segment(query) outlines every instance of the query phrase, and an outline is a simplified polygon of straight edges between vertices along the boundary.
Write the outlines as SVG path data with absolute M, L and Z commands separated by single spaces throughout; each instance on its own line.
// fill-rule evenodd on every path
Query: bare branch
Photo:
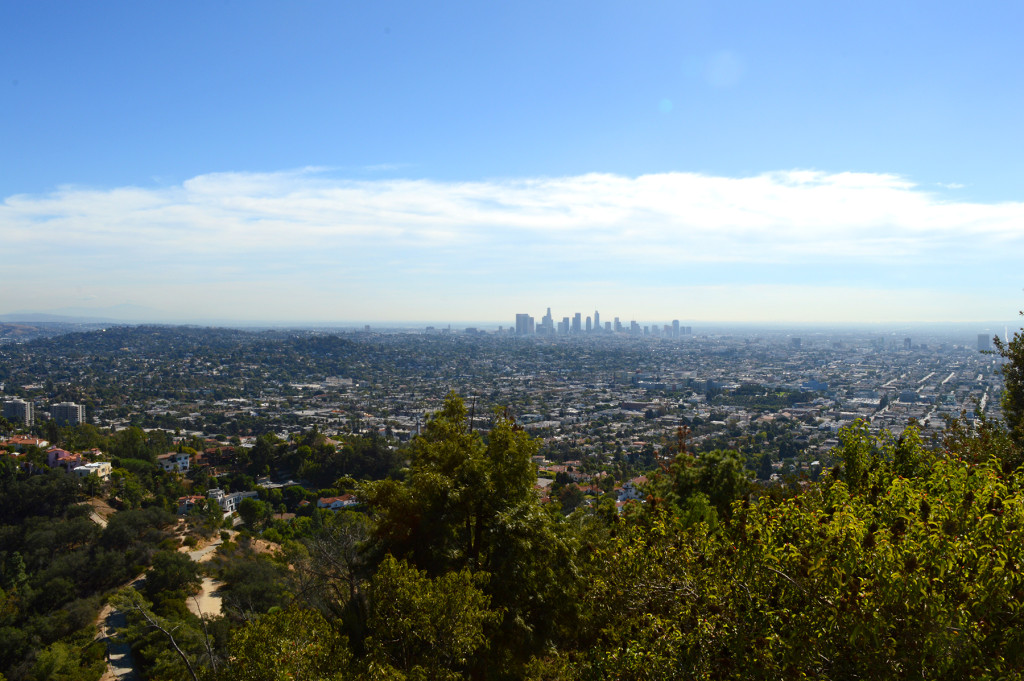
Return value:
M 170 629 L 161 624 L 157 617 L 145 607 L 144 602 L 141 597 L 135 589 L 129 588 L 119 592 L 121 597 L 115 605 L 119 607 L 127 604 L 131 609 L 140 614 L 151 627 L 156 629 L 166 636 L 175 651 L 183 661 L 193 681 L 199 681 L 199 678 L 191 662 L 185 653 L 178 645 L 173 635 L 174 628 Z

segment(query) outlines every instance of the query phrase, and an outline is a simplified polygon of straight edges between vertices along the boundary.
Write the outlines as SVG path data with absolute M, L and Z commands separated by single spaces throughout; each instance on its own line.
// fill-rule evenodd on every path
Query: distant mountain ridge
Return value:
M 47 322 L 70 323 L 124 323 L 153 322 L 161 319 L 161 314 L 152 308 L 130 304 L 122 304 L 111 306 L 91 308 L 71 307 L 61 308 L 45 312 L 24 310 L 0 314 L 0 321 L 9 322 Z

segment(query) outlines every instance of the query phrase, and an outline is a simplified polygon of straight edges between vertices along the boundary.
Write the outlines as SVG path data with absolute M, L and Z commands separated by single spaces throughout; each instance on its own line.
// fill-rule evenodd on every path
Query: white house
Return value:
M 171 452 L 157 456 L 157 463 L 167 472 L 173 471 L 186 472 L 189 470 L 190 460 L 189 454 L 178 452 Z
M 649 481 L 645 476 L 639 476 L 623 484 L 619 492 L 617 501 L 622 502 L 629 500 L 641 500 L 645 499 L 645 495 L 640 491 L 640 487 Z
M 317 508 L 326 508 L 335 511 L 348 507 L 354 506 L 358 503 L 353 494 L 346 494 L 345 495 L 333 497 L 319 498 L 317 504 Z
M 245 498 L 254 498 L 258 497 L 258 492 L 254 491 L 227 493 L 218 488 L 208 490 L 207 498 L 217 502 L 225 515 L 235 512 L 241 500 Z
M 112 464 L 109 462 L 91 462 L 76 467 L 71 471 L 76 475 L 83 478 L 92 475 L 96 475 L 99 479 L 104 481 L 108 480 L 112 471 Z

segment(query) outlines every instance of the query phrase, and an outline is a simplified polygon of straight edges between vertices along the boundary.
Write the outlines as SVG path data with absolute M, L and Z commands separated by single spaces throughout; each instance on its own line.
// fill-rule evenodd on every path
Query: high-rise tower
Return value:
M 84 405 L 79 405 L 73 402 L 62 402 L 51 407 L 51 418 L 59 425 L 74 426 L 85 422 L 85 409 Z
M 555 332 L 555 328 L 550 306 L 549 308 L 548 306 L 546 315 L 542 318 L 540 326 L 539 333 L 543 335 L 553 335 Z
M 21 422 L 26 426 L 30 426 L 34 425 L 34 406 L 32 402 L 27 402 L 21 399 L 16 398 L 3 404 L 3 416 L 9 420 Z

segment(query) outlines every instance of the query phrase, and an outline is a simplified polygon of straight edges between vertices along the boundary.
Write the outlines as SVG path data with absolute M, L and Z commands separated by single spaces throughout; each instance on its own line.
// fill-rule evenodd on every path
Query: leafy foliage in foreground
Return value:
M 917 477 L 901 477 L 893 468 L 905 463 L 905 457 L 884 458 L 902 444 L 873 438 L 857 426 L 845 432 L 844 453 L 855 463 L 843 472 L 856 475 L 858 491 L 835 477 L 787 500 L 735 504 L 732 521 L 722 532 L 710 532 L 704 524 L 686 528 L 672 512 L 654 511 L 639 522 L 622 524 L 612 544 L 604 549 L 589 600 L 596 605 L 595 623 L 600 623 L 599 646 L 580 655 L 577 670 L 581 678 L 907 678 L 1001 678 L 1024 670 L 1024 575 L 1024 473 L 1006 475 L 998 458 L 977 465 L 952 456 L 938 459 Z M 911 454 L 928 456 L 918 445 Z
M 187 613 L 182 598 L 196 587 L 195 568 L 176 552 L 152 553 L 151 602 L 135 599 L 129 630 L 149 678 L 510 679 L 772 679 L 1021 678 L 1024 673 L 1024 469 L 1013 433 L 987 421 L 951 423 L 941 452 L 926 449 L 913 423 L 898 438 L 872 435 L 862 422 L 841 431 L 840 467 L 790 494 L 751 486 L 735 452 L 681 453 L 648 488 L 648 502 L 619 515 L 608 507 L 583 508 L 567 516 L 541 506 L 533 491 L 535 443 L 509 419 L 499 416 L 486 438 L 471 430 L 463 403 L 453 394 L 412 447 L 410 466 L 402 479 L 363 483 L 358 490 L 370 514 L 314 512 L 301 536 L 268 553 L 246 534 L 226 544 L 217 559 L 225 616 L 211 622 Z M 18 561 L 45 563 L 35 547 L 37 530 L 52 534 L 70 547 L 93 546 L 131 553 L 163 524 L 158 509 L 117 513 L 102 534 L 68 505 L 58 526 L 46 518 L 4 536 L 17 537 L 19 554 L 5 557 L 1 613 L 25 598 L 53 599 L 62 583 L 27 574 Z M 70 659 L 58 640 L 18 669 L 18 678 L 60 678 L 66 669 L 99 673 L 91 657 Z
M 416 446 L 407 479 L 366 484 L 362 492 L 374 505 L 374 516 L 356 524 L 353 516 L 332 518 L 309 544 L 309 564 L 279 573 L 290 580 L 337 555 L 335 566 L 314 574 L 315 597 L 297 595 L 284 615 L 263 615 L 238 626 L 230 656 L 262 665 L 255 640 L 275 649 L 297 639 L 289 664 L 340 679 L 557 679 L 1020 678 L 1024 669 L 1024 469 L 1012 469 L 1020 453 L 1009 436 L 992 423 L 953 423 L 943 451 L 928 451 L 912 423 L 899 438 L 872 434 L 859 422 L 841 432 L 840 465 L 819 482 L 785 495 L 750 487 L 733 453 L 722 451 L 694 457 L 684 450 L 651 486 L 649 501 L 620 516 L 604 508 L 581 509 L 567 517 L 545 511 L 528 490 L 533 443 L 509 421 L 499 419 L 487 441 L 469 431 L 462 403 L 453 395 Z M 312 617 L 311 630 L 324 631 L 315 641 L 298 640 L 289 621 Z M 230 664 L 210 678 L 237 678 Z

